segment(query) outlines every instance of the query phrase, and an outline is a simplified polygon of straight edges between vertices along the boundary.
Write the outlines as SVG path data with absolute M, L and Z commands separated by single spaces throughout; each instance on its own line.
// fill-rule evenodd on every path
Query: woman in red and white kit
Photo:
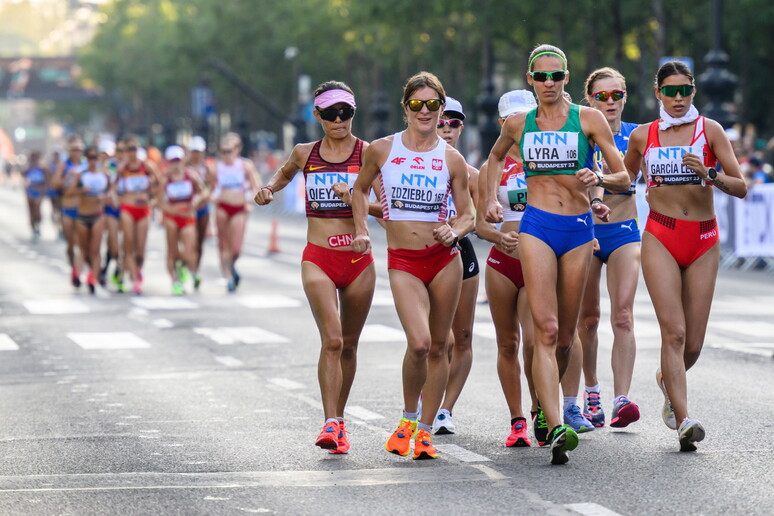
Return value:
M 356 106 L 353 91 L 343 82 L 329 81 L 320 85 L 314 92 L 315 118 L 321 125 L 325 135 L 320 141 L 296 145 L 287 161 L 255 196 L 255 203 L 265 205 L 273 201 L 274 193 L 286 187 L 299 171 L 303 171 L 306 188 L 305 203 L 308 221 L 307 244 L 302 257 L 302 283 L 321 337 L 321 349 L 318 364 L 318 372 L 325 422 L 315 444 L 336 453 L 347 453 L 350 448 L 344 421 L 344 412 L 356 371 L 356 356 L 359 338 L 371 306 L 375 283 L 375 272 L 371 253 L 354 253 L 351 247 L 354 230 L 352 210 L 334 191 L 333 184 L 344 183 L 348 189 L 353 186 L 361 168 L 363 150 L 369 145 L 351 133 Z
M 252 198 L 260 186 L 256 169 L 251 160 L 240 157 L 242 146 L 240 135 L 230 132 L 221 137 L 219 151 L 221 158 L 216 162 L 215 181 L 207 180 L 207 184 L 217 184 L 212 195 L 216 203 L 216 218 L 221 269 L 227 283 L 227 291 L 234 292 L 239 285 L 240 277 L 235 266 L 236 262 L 240 255 L 249 213 L 248 199 Z
M 404 456 L 410 453 L 411 440 L 414 435 L 414 459 L 437 459 L 437 452 L 432 443 L 432 423 L 440 406 L 448 378 L 449 365 L 447 344 L 454 314 L 459 299 L 462 279 L 462 265 L 457 246 L 458 240 L 473 229 L 473 219 L 468 184 L 467 164 L 461 154 L 437 135 L 437 127 L 446 98 L 444 88 L 436 76 L 427 72 L 420 72 L 408 80 L 404 88 L 402 103 L 407 126 L 406 130 L 372 142 L 364 154 L 363 166 L 353 189 L 352 198 L 356 233 L 352 246 L 355 252 L 370 253 L 371 246 L 367 223 L 369 189 L 376 177 L 380 179 L 380 197 L 387 235 L 389 277 L 396 308 L 407 338 L 407 348 L 403 362 L 403 385 L 404 407 L 402 419 L 384 447 L 390 452 Z M 448 201 L 450 193 L 457 208 L 457 219 L 452 227 L 447 223 Z M 418 403 L 421 392 L 423 399 L 422 417 L 418 422 Z

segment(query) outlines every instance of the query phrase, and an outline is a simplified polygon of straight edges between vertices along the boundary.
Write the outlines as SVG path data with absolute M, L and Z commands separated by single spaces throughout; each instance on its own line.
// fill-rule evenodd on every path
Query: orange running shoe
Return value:
M 350 448 L 350 444 L 347 436 L 347 432 L 345 428 L 345 423 L 342 419 L 339 423 L 339 433 L 337 441 L 337 447 L 334 451 L 333 449 L 329 450 L 329 453 L 338 454 L 347 454 Z
M 411 438 L 415 431 L 416 430 L 417 422 L 402 418 L 397 428 L 390 437 L 385 445 L 385 448 L 388 452 L 397 454 L 403 456 L 407 456 L 410 451 L 410 446 Z
M 331 450 L 336 450 L 338 446 L 339 430 L 339 423 L 336 421 L 327 423 L 323 427 L 321 432 L 316 440 L 315 445 L 321 448 Z
M 415 436 L 414 453 L 412 458 L 415 460 L 434 459 L 438 457 L 437 451 L 432 443 L 432 436 L 425 430 L 419 430 Z

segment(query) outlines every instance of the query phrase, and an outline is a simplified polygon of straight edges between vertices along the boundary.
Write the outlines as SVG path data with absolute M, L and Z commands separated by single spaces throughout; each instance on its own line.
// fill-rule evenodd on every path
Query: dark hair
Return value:
M 431 73 L 430 72 L 422 71 L 409 78 L 404 86 L 404 90 L 402 104 L 404 104 L 414 92 L 424 87 L 428 87 L 436 91 L 442 101 L 445 105 L 446 97 L 444 88 L 438 77 Z
M 694 84 L 694 77 L 687 65 L 679 61 L 670 61 L 663 64 L 658 70 L 655 77 L 655 84 L 656 88 L 660 88 L 664 80 L 669 77 L 675 75 L 683 75 L 689 78 L 691 84 Z
M 346 91 L 353 95 L 354 95 L 353 90 L 345 83 L 340 81 L 329 81 L 322 83 L 315 89 L 314 94 L 314 98 L 325 92 L 331 90 L 338 89 Z
M 87 146 L 84 152 L 84 156 L 89 157 L 90 153 L 98 158 L 99 157 L 99 153 L 97 147 L 93 146 Z
M 609 78 L 619 80 L 621 83 L 624 89 L 626 89 L 626 84 L 624 76 L 616 69 L 609 67 L 603 67 L 592 72 L 585 81 L 584 88 L 587 96 L 592 95 L 593 91 L 592 90 L 593 86 L 596 81 Z
M 567 59 L 563 51 L 557 47 L 549 44 L 541 44 L 534 48 L 532 52 L 530 53 L 528 61 L 528 71 L 532 71 L 532 67 L 534 59 L 539 55 L 544 53 L 553 54 L 557 54 L 552 57 L 557 57 L 561 58 L 566 68 L 568 68 Z

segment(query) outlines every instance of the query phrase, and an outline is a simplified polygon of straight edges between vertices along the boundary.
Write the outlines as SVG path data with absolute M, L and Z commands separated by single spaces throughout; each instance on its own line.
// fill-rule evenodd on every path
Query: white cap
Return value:
M 465 115 L 461 103 L 457 100 L 452 97 L 448 96 L 446 98 L 446 103 L 444 107 L 444 112 L 450 116 L 453 115 L 450 113 L 455 113 L 457 118 L 464 121 Z
M 509 91 L 502 95 L 498 103 L 499 118 L 504 118 L 512 114 L 529 111 L 537 106 L 535 98 L 532 92 L 523 89 Z
M 165 160 L 170 161 L 177 159 L 183 160 L 185 156 L 185 152 L 182 147 L 177 145 L 173 145 L 168 147 L 165 151 Z
M 188 147 L 190 151 L 195 151 L 204 152 L 206 149 L 206 143 L 203 137 L 199 136 L 200 135 L 196 135 L 191 138 Z
M 147 160 L 148 159 L 148 155 L 147 150 L 144 148 L 146 147 L 138 146 L 136 156 L 138 160 L 143 161 Z
M 98 147 L 98 152 L 106 154 L 110 156 L 114 155 L 115 149 L 115 142 L 108 140 L 100 140 Z

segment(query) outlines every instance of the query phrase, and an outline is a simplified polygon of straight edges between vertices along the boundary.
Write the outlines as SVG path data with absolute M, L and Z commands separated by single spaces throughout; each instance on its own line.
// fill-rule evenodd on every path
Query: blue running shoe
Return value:
M 600 396 L 598 392 L 593 392 L 585 391 L 585 395 L 583 415 L 595 427 L 604 427 L 605 423 L 605 415 L 600 402 Z
M 577 405 L 572 405 L 564 410 L 564 421 L 565 425 L 569 425 L 574 431 L 580 433 L 589 432 L 594 430 L 594 425 L 584 417 Z

